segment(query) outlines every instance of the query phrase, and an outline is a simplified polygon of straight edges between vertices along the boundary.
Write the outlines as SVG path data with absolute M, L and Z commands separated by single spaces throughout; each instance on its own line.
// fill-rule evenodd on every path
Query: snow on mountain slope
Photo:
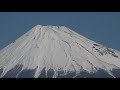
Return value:
M 62 75 L 66 77 L 79 77 L 77 76 L 84 77 L 89 77 L 92 73 L 93 77 L 97 77 L 93 75 L 93 74 L 101 70 L 102 74 L 104 72 L 108 73 L 109 76 L 114 77 L 120 77 L 120 73 L 115 74 L 113 73 L 113 69 L 115 73 L 117 72 L 115 70 L 119 71 L 120 69 L 120 52 L 116 50 L 103 46 L 93 41 L 88 39 L 64 26 L 45 26 L 37 25 L 25 34 L 9 45 L 5 48 L 0 51 L 0 77 L 31 77 L 31 76 L 36 78 L 41 77 L 56 77 L 56 78 L 60 76 L 62 77 Z M 102 75 L 98 77 L 103 77 Z M 69 76 L 67 75 L 71 73 Z M 97 74 L 96 74 L 94 75 L 99 75 Z M 81 73 L 86 73 L 84 74 Z

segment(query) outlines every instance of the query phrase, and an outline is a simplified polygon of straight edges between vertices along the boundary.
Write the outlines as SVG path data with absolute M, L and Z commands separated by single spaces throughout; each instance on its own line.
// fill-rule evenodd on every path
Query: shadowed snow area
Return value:
M 3 71 L 2 67 L 0 70 L 0 77 Z
M 16 66 L 7 72 L 3 77 L 4 78 L 16 78 L 19 73 L 22 69 L 22 65 L 16 65 Z
M 106 47 L 91 40 L 90 40 L 79 34 L 64 26 L 47 26 L 37 25 L 30 30 L 22 36 L 6 47 L 0 51 L 0 77 L 7 78 L 119 78 L 120 76 L 120 52 L 116 50 Z
M 63 71 L 56 72 L 59 74 L 55 77 L 58 78 L 115 78 L 109 74 L 109 73 L 104 70 L 100 69 L 101 70 L 96 71 L 98 72 L 90 73 L 86 71 L 81 71 L 81 72 L 76 74 L 76 72 L 68 72 L 66 73 Z M 31 70 L 26 70 L 28 69 L 24 70 L 21 71 L 22 67 L 22 65 L 18 65 L 16 66 L 5 74 L 3 77 L 4 78 L 34 78 L 35 72 L 36 70 L 35 69 Z M 54 73 L 55 73 L 53 69 L 49 69 L 46 73 L 45 69 L 44 67 L 40 74 L 38 78 L 52 78 L 54 77 Z M 111 71 L 114 76 L 118 78 L 120 78 L 120 69 L 115 69 Z

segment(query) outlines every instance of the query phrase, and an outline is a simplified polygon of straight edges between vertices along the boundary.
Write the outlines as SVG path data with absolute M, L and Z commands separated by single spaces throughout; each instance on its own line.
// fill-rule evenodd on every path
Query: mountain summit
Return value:
M 64 26 L 46 26 L 38 25 L 34 27 L 29 31 L 12 43 L 5 48 L 0 51 L 0 77 L 3 78 L 116 78 L 120 77 L 120 52 L 116 50 L 109 48 L 106 47 L 86 38 L 83 36 L 79 34 Z

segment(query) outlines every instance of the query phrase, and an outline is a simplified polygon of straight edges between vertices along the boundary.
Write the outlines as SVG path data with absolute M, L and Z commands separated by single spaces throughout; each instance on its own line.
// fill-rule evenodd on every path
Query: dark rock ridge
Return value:
M 109 74 L 109 73 L 102 69 L 100 69 L 94 73 L 88 73 L 88 72 L 84 70 L 77 74 L 75 73 L 77 72 L 69 72 L 65 73 L 63 70 L 56 72 L 58 73 L 57 78 L 115 78 Z M 32 70 L 28 69 L 22 70 L 23 65 L 16 65 L 16 66 L 7 72 L 3 77 L 4 78 L 34 78 L 34 77 L 36 70 L 37 69 L 30 69 Z M 55 73 L 53 69 L 49 69 L 46 73 L 45 69 L 47 68 L 43 68 L 39 76 L 37 77 L 40 78 L 53 78 L 53 77 Z M 120 78 L 120 69 L 114 69 L 110 72 L 117 78 Z M 0 75 L 2 74 L 3 70 L 4 69 L 0 69 Z

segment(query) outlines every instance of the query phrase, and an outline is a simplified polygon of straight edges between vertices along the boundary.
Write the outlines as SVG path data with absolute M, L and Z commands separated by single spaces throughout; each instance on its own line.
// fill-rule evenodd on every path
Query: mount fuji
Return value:
M 47 26 L 37 25 L 30 30 L 22 36 L 6 47 L 1 50 L 0 51 L 0 78 L 120 78 L 120 52 L 111 48 L 108 48 L 85 37 L 79 34 L 64 26 Z

